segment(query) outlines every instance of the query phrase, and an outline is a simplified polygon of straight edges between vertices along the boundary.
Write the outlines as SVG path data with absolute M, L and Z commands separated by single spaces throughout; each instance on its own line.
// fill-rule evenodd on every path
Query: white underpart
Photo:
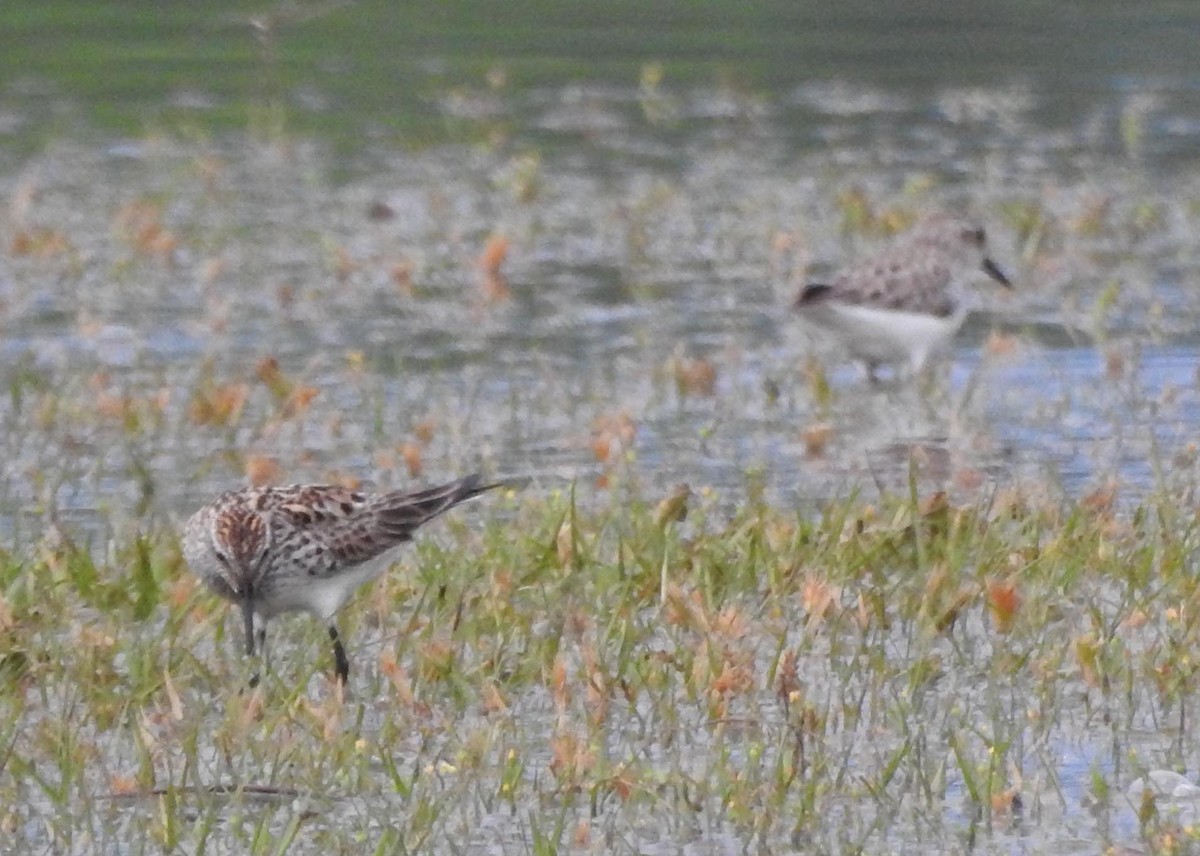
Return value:
M 942 316 L 827 301 L 804 309 L 804 314 L 833 333 L 852 355 L 871 364 L 906 364 L 915 373 L 923 368 L 930 355 L 944 348 L 954 336 L 966 317 L 966 308 L 961 308 L 952 315 Z
M 393 550 L 389 550 L 382 555 L 363 564 L 327 577 L 306 576 L 297 579 L 295 585 L 276 593 L 269 599 L 261 599 L 255 603 L 256 613 L 267 619 L 285 612 L 304 611 L 325 622 L 329 622 L 360 586 L 381 576 L 393 563 L 392 556 Z

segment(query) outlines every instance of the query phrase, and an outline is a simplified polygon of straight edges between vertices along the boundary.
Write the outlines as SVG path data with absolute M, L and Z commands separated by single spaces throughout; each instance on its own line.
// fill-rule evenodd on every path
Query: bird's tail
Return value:
M 407 537 L 418 527 L 463 502 L 481 494 L 499 488 L 518 489 L 528 483 L 528 479 L 505 479 L 485 483 L 482 476 L 477 473 L 440 486 L 413 491 L 397 491 L 386 494 L 377 501 L 382 522 L 399 537 Z

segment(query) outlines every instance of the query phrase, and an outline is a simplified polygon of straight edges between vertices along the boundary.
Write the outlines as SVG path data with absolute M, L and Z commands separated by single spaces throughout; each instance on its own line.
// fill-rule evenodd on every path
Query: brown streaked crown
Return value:
M 269 544 L 269 530 L 262 515 L 241 504 L 233 503 L 227 505 L 217 514 L 213 531 L 213 548 L 217 559 L 229 572 L 227 578 L 236 593 L 245 593 L 248 588 L 252 587 L 258 575 Z

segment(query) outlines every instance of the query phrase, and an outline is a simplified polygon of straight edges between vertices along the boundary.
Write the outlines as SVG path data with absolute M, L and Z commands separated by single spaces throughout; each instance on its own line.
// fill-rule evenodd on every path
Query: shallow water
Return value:
M 282 477 L 403 481 L 394 452 L 422 422 L 434 426 L 421 461 L 433 478 L 473 467 L 534 475 L 547 485 L 594 480 L 623 460 L 617 448 L 600 453 L 592 439 L 622 419 L 635 431 L 625 467 L 650 484 L 690 483 L 739 490 L 754 471 L 777 500 L 794 504 L 907 481 L 911 446 L 938 450 L 931 483 L 950 484 L 966 469 L 997 479 L 1047 480 L 1075 493 L 1115 475 L 1136 494 L 1153 489 L 1187 443 L 1197 406 L 1193 218 L 1177 177 L 1151 191 L 1120 186 L 1128 170 L 1112 168 L 1113 193 L 1101 236 L 1082 238 L 1069 230 L 1092 190 L 1059 187 L 1049 201 L 991 181 L 967 197 L 924 170 L 930 189 L 905 193 L 884 168 L 837 170 L 826 153 L 802 155 L 781 172 L 753 158 L 752 144 L 733 140 L 691 155 L 698 165 L 679 174 L 638 165 L 607 179 L 567 157 L 540 160 L 532 199 L 521 201 L 503 182 L 522 154 L 459 145 L 405 155 L 367 181 L 326 182 L 321 153 L 237 144 L 194 146 L 149 140 L 115 152 L 63 145 L 50 149 L 8 187 L 30 180 L 37 190 L 24 222 L 63 235 L 71 248 L 49 257 L 10 255 L 4 263 L 9 442 L 8 514 L 46 502 L 86 523 L 103 498 L 135 501 L 136 480 L 153 482 L 153 508 L 176 514 L 241 477 L 247 454 L 279 461 Z M 880 243 L 844 233 L 839 199 L 850 186 L 902 213 L 966 201 L 993 223 L 997 253 L 1017 275 L 1013 294 L 985 295 L 932 385 L 902 381 L 873 385 L 825 339 L 811 336 L 787 308 L 805 255 L 819 273 Z M 239 425 L 197 427 L 192 404 L 205 371 L 215 385 L 248 384 Z M 289 380 L 316 393 L 304 411 L 283 420 L 258 364 L 270 357 Z M 1034 255 L 1023 255 L 1006 220 L 1006 205 L 1039 205 L 1050 235 Z M 165 257 L 120 235 L 133 199 L 175 243 Z M 508 241 L 503 298 L 489 297 L 476 259 L 491 233 Z M 105 409 L 123 396 L 147 411 L 136 427 Z M 831 393 L 818 394 L 804 366 L 814 354 L 825 365 Z M 1133 234 L 1136 205 L 1159 211 L 1151 238 Z M 687 389 L 689 363 L 712 377 Z M 366 215 L 379 202 L 397 214 L 379 222 Z M 805 443 L 814 427 L 828 434 L 823 444 Z M 104 454 L 63 454 L 72 445 Z
M 279 480 L 351 478 L 386 486 L 419 477 L 404 456 L 418 453 L 424 480 L 472 470 L 531 475 L 539 492 L 577 482 L 582 503 L 618 476 L 659 495 L 678 482 L 715 487 L 732 507 L 760 486 L 773 502 L 809 509 L 827 498 L 908 490 L 909 479 L 969 496 L 1015 481 L 1080 494 L 1115 478 L 1123 501 L 1195 480 L 1199 358 L 1200 64 L 1194 45 L 1200 11 L 1176 3 L 1030 3 L 923 8 L 890 21 L 875 2 L 820 12 L 772 2 L 715 19 L 689 4 L 506 5 L 505 20 L 487 21 L 467 3 L 393 11 L 390 3 L 351 4 L 298 22 L 278 13 L 254 33 L 242 10 L 88 13 L 84 4 L 5 5 L 0 35 L 0 193 L 9 203 L 0 263 L 1 528 L 18 547 L 38 542 L 51 522 L 99 546 L 113 533 L 180 518 L 213 494 L 272 464 Z M 893 224 L 935 207 L 969 208 L 988 226 L 996 256 L 1018 283 L 1012 295 L 985 294 L 932 384 L 870 384 L 826 342 L 808 335 L 787 308 L 798 286 L 870 251 Z M 1064 749 L 1060 783 L 1077 807 L 1094 752 Z M 197 389 L 242 400 L 226 425 L 199 417 Z M 720 828 L 694 830 L 690 852 L 718 852 L 731 842 Z M 497 281 L 477 264 L 493 235 L 508 242 Z M 312 396 L 300 406 L 285 404 L 271 378 Z M 529 825 L 498 816 L 489 820 L 522 842 Z M 712 370 L 712 390 L 688 388 L 688 372 Z M 661 852 L 679 852 L 685 831 L 671 829 Z M 993 841 L 999 851 L 1026 847 L 1018 837 Z

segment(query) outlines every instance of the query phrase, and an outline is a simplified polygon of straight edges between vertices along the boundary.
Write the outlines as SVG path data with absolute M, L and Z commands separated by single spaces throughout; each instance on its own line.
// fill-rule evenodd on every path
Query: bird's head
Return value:
M 938 212 L 927 217 L 914 228 L 915 241 L 929 245 L 964 263 L 969 268 L 980 270 L 997 283 L 1007 288 L 1012 288 L 1014 284 L 989 255 L 987 234 L 983 227 L 963 218 Z
M 230 505 L 218 510 L 208 530 L 210 535 L 205 557 L 215 574 L 207 576 L 222 579 L 230 588 L 226 594 L 233 599 L 240 599 L 252 596 L 254 588 L 264 569 L 270 546 L 270 530 L 262 514 L 241 505 Z

